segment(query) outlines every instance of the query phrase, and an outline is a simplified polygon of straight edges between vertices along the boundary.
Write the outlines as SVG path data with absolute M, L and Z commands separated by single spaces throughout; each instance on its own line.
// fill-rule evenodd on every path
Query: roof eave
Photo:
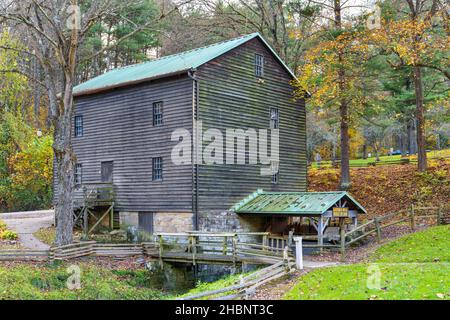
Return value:
M 73 97 L 77 97 L 82 96 L 95 94 L 123 87 L 142 83 L 151 81 L 168 77 L 180 75 L 185 73 L 192 69 L 191 68 L 187 68 L 179 71 L 158 75 L 152 77 L 148 77 L 132 81 L 129 81 L 116 84 L 108 86 L 102 87 L 76 92 L 73 93 Z

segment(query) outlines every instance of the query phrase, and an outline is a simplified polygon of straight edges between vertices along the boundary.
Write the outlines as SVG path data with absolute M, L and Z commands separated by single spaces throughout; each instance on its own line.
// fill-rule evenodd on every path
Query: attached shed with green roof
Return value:
M 233 206 L 232 210 L 239 215 L 265 216 L 278 217 L 300 217 L 309 219 L 312 223 L 317 232 L 318 243 L 323 244 L 324 233 L 331 220 L 338 220 L 339 227 L 343 228 L 347 219 L 352 219 L 352 224 L 356 227 L 358 215 L 367 213 L 366 211 L 351 195 L 346 192 L 341 191 L 329 192 L 265 192 L 260 189 Z

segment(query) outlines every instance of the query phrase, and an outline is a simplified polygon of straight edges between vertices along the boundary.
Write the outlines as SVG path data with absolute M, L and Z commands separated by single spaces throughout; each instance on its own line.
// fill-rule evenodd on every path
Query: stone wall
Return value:
M 266 217 L 243 216 L 239 216 L 235 213 L 231 211 L 224 211 L 211 210 L 199 214 L 199 230 L 207 232 L 264 232 L 268 221 Z
M 154 232 L 171 232 L 169 233 L 178 232 L 193 231 L 193 214 L 189 212 L 183 213 L 174 213 L 158 212 L 154 214 L 153 218 Z

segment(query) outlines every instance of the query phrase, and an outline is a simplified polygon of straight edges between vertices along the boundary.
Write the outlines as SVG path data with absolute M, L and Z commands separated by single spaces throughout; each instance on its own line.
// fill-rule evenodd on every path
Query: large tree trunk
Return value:
M 71 143 L 73 99 L 72 95 L 73 87 L 73 74 L 65 73 L 66 78 L 62 100 L 60 109 L 61 115 L 55 120 L 54 141 L 53 149 L 55 154 L 56 170 L 58 185 L 56 192 L 55 218 L 56 222 L 56 245 L 63 245 L 72 243 L 73 239 L 73 202 L 74 180 L 74 170 L 75 158 Z
M 340 189 L 345 190 L 349 189 L 350 185 L 350 172 L 349 159 L 350 155 L 349 140 L 348 111 L 348 107 L 347 102 L 343 99 L 340 106 L 340 114 L 341 120 L 340 124 L 341 132 L 341 166 Z
M 350 172 L 349 159 L 350 155 L 349 144 L 349 133 L 348 101 L 343 96 L 340 100 L 340 117 L 341 151 L 341 166 L 340 189 L 345 190 L 349 189 L 350 185 Z M 342 30 L 342 17 L 341 13 L 342 9 L 340 0 L 334 0 L 334 10 L 335 30 Z M 338 74 L 338 78 L 339 92 L 341 96 L 344 95 L 346 88 L 346 79 L 345 70 L 343 67 L 339 67 Z M 340 52 L 338 56 L 339 65 L 341 66 L 344 58 L 342 53 Z
M 423 102 L 424 98 L 423 95 L 423 91 L 422 72 L 421 67 L 416 66 L 414 69 L 414 82 L 415 86 L 416 106 L 416 117 L 417 121 L 416 132 L 417 145 L 418 149 L 417 151 L 418 155 L 418 170 L 421 172 L 426 171 L 427 167 L 426 145 L 425 140 L 425 130 L 424 107 Z

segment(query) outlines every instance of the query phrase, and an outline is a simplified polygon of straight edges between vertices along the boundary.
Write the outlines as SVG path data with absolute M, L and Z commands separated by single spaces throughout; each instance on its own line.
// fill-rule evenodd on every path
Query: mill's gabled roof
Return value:
M 346 192 L 342 191 L 330 192 L 265 192 L 260 189 L 235 205 L 232 210 L 239 214 L 252 214 L 297 215 L 322 215 L 340 201 L 342 206 L 346 200 L 347 202 L 346 206 L 352 207 L 360 213 L 366 213 L 366 210 L 354 199 Z
M 295 78 L 294 74 L 262 37 L 258 32 L 203 47 L 167 56 L 154 60 L 124 67 L 112 70 L 74 87 L 73 95 L 76 96 L 93 93 L 135 83 L 164 77 L 181 73 L 198 67 L 206 63 L 255 38 L 259 38 L 267 47 L 293 78 Z

